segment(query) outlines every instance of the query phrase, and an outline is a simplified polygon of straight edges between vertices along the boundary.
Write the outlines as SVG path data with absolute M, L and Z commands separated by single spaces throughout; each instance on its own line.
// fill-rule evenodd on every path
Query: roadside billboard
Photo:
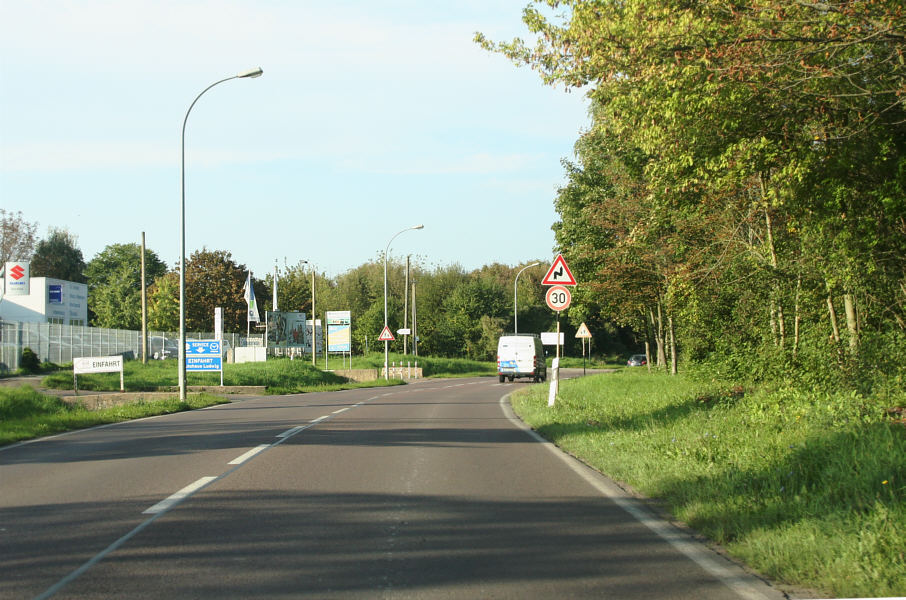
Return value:
M 310 349 L 311 343 L 306 324 L 306 313 L 294 311 L 266 311 L 266 347 Z
M 351 311 L 327 311 L 325 317 L 327 328 L 328 352 L 351 352 Z

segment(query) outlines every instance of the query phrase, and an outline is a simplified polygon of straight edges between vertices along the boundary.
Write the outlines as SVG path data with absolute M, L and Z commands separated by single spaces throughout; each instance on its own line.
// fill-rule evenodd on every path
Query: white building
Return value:
M 87 326 L 87 284 L 43 277 L 30 277 L 29 295 L 14 295 L 4 294 L 0 300 L 0 319 L 7 321 L 50 323 Z

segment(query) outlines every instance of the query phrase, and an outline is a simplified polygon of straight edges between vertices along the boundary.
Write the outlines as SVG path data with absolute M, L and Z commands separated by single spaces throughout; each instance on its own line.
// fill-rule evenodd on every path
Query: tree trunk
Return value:
M 666 367 L 665 342 L 665 338 L 662 307 L 660 299 L 658 297 L 657 306 L 657 323 L 656 334 L 657 356 L 657 368 Z
M 766 191 L 763 174 L 759 173 L 759 181 L 761 189 L 761 196 L 764 203 L 764 211 L 767 243 L 770 256 L 770 261 L 773 272 L 771 277 L 776 280 L 773 286 L 773 296 L 771 304 L 772 329 L 774 325 L 774 319 L 776 315 L 777 334 L 778 338 L 777 344 L 780 348 L 784 348 L 785 344 L 785 321 L 782 303 L 782 297 L 780 284 L 776 282 L 777 272 L 779 269 L 779 263 L 773 236 L 773 222 L 770 211 L 767 204 Z
M 859 331 L 855 307 L 852 294 L 846 293 L 843 297 L 847 326 L 849 337 L 849 346 L 851 355 L 856 356 L 858 352 L 859 342 Z
M 832 296 L 828 293 L 827 299 L 827 303 L 832 330 L 833 339 L 835 344 L 839 346 L 840 340 L 840 336 L 835 308 L 833 303 Z
M 801 320 L 800 309 L 800 301 L 802 276 L 800 271 L 797 278 L 797 283 L 794 307 L 794 332 L 793 355 L 794 359 L 797 356 L 800 339 L 800 324 Z
M 667 322 L 670 328 L 670 372 L 672 375 L 676 375 L 676 337 L 675 332 L 673 328 L 673 316 L 667 317 Z

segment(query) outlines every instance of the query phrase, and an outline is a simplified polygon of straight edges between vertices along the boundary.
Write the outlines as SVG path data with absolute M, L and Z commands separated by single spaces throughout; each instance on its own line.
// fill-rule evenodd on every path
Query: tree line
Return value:
M 534 333 L 556 329 L 555 314 L 545 305 L 542 281 L 547 263 L 523 271 L 514 290 L 515 274 L 526 264 L 510 266 L 495 263 L 468 271 L 457 265 L 428 267 L 415 260 L 410 267 L 406 291 L 406 263 L 391 259 L 388 265 L 388 322 L 394 332 L 405 324 L 412 328 L 412 307 L 415 302 L 420 354 L 494 360 L 499 335 L 513 330 L 514 291 L 518 294 L 519 332 Z M 6 223 L 1 241 L 12 249 L 3 257 L 31 258 L 31 274 L 86 283 L 88 288 L 89 325 L 137 330 L 141 327 L 141 246 L 137 244 L 110 244 L 86 263 L 74 235 L 65 230 L 52 228 L 45 239 L 35 240 L 35 227 L 20 214 L 3 213 Z M 335 277 L 312 272 L 307 264 L 285 265 L 278 272 L 278 309 L 311 313 L 313 278 L 315 287 L 315 305 L 320 319 L 326 310 L 351 310 L 353 352 L 383 347 L 376 339 L 383 327 L 383 256 L 378 256 Z M 193 252 L 186 260 L 186 324 L 189 331 L 212 331 L 215 306 L 223 309 L 225 331 L 245 333 L 247 307 L 242 290 L 249 270 L 227 251 L 204 249 Z M 145 264 L 149 329 L 164 331 L 177 331 L 179 316 L 179 276 L 177 268 L 170 269 L 153 250 L 145 248 Z M 597 349 L 602 352 L 623 353 L 634 350 L 633 341 L 616 328 L 603 326 L 595 330 Z M 273 272 L 252 279 L 260 314 L 272 308 Z M 563 321 L 570 345 L 575 343 Z M 401 338 L 392 347 L 402 351 Z
M 523 21 L 538 42 L 493 42 L 478 32 L 476 42 L 538 71 L 544 83 L 585 90 L 589 95 L 591 124 L 576 143 L 576 160 L 565 163 L 568 182 L 557 195 L 556 239 L 581 282 L 577 300 L 588 312 L 606 315 L 633 329 L 660 363 L 676 371 L 678 361 L 706 362 L 734 373 L 761 376 L 783 372 L 819 373 L 836 382 L 841 375 L 901 372 L 906 362 L 906 31 L 906 17 L 901 0 L 854 1 L 752 0 L 748 2 L 657 0 L 568 0 L 533 2 L 523 11 Z

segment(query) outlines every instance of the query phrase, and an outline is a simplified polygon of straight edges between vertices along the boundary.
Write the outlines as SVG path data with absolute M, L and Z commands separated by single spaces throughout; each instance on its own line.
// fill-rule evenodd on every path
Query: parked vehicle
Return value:
M 627 362 L 627 366 L 645 366 L 647 363 L 647 356 L 644 354 L 637 354 L 631 356 Z
M 499 382 L 503 383 L 507 378 L 511 383 L 516 377 L 531 377 L 534 382 L 545 381 L 547 373 L 543 347 L 540 337 L 536 334 L 518 334 L 499 337 L 497 355 L 497 367 Z
M 148 341 L 148 347 L 149 356 L 156 359 L 178 358 L 178 338 L 166 338 L 159 336 L 149 336 Z

